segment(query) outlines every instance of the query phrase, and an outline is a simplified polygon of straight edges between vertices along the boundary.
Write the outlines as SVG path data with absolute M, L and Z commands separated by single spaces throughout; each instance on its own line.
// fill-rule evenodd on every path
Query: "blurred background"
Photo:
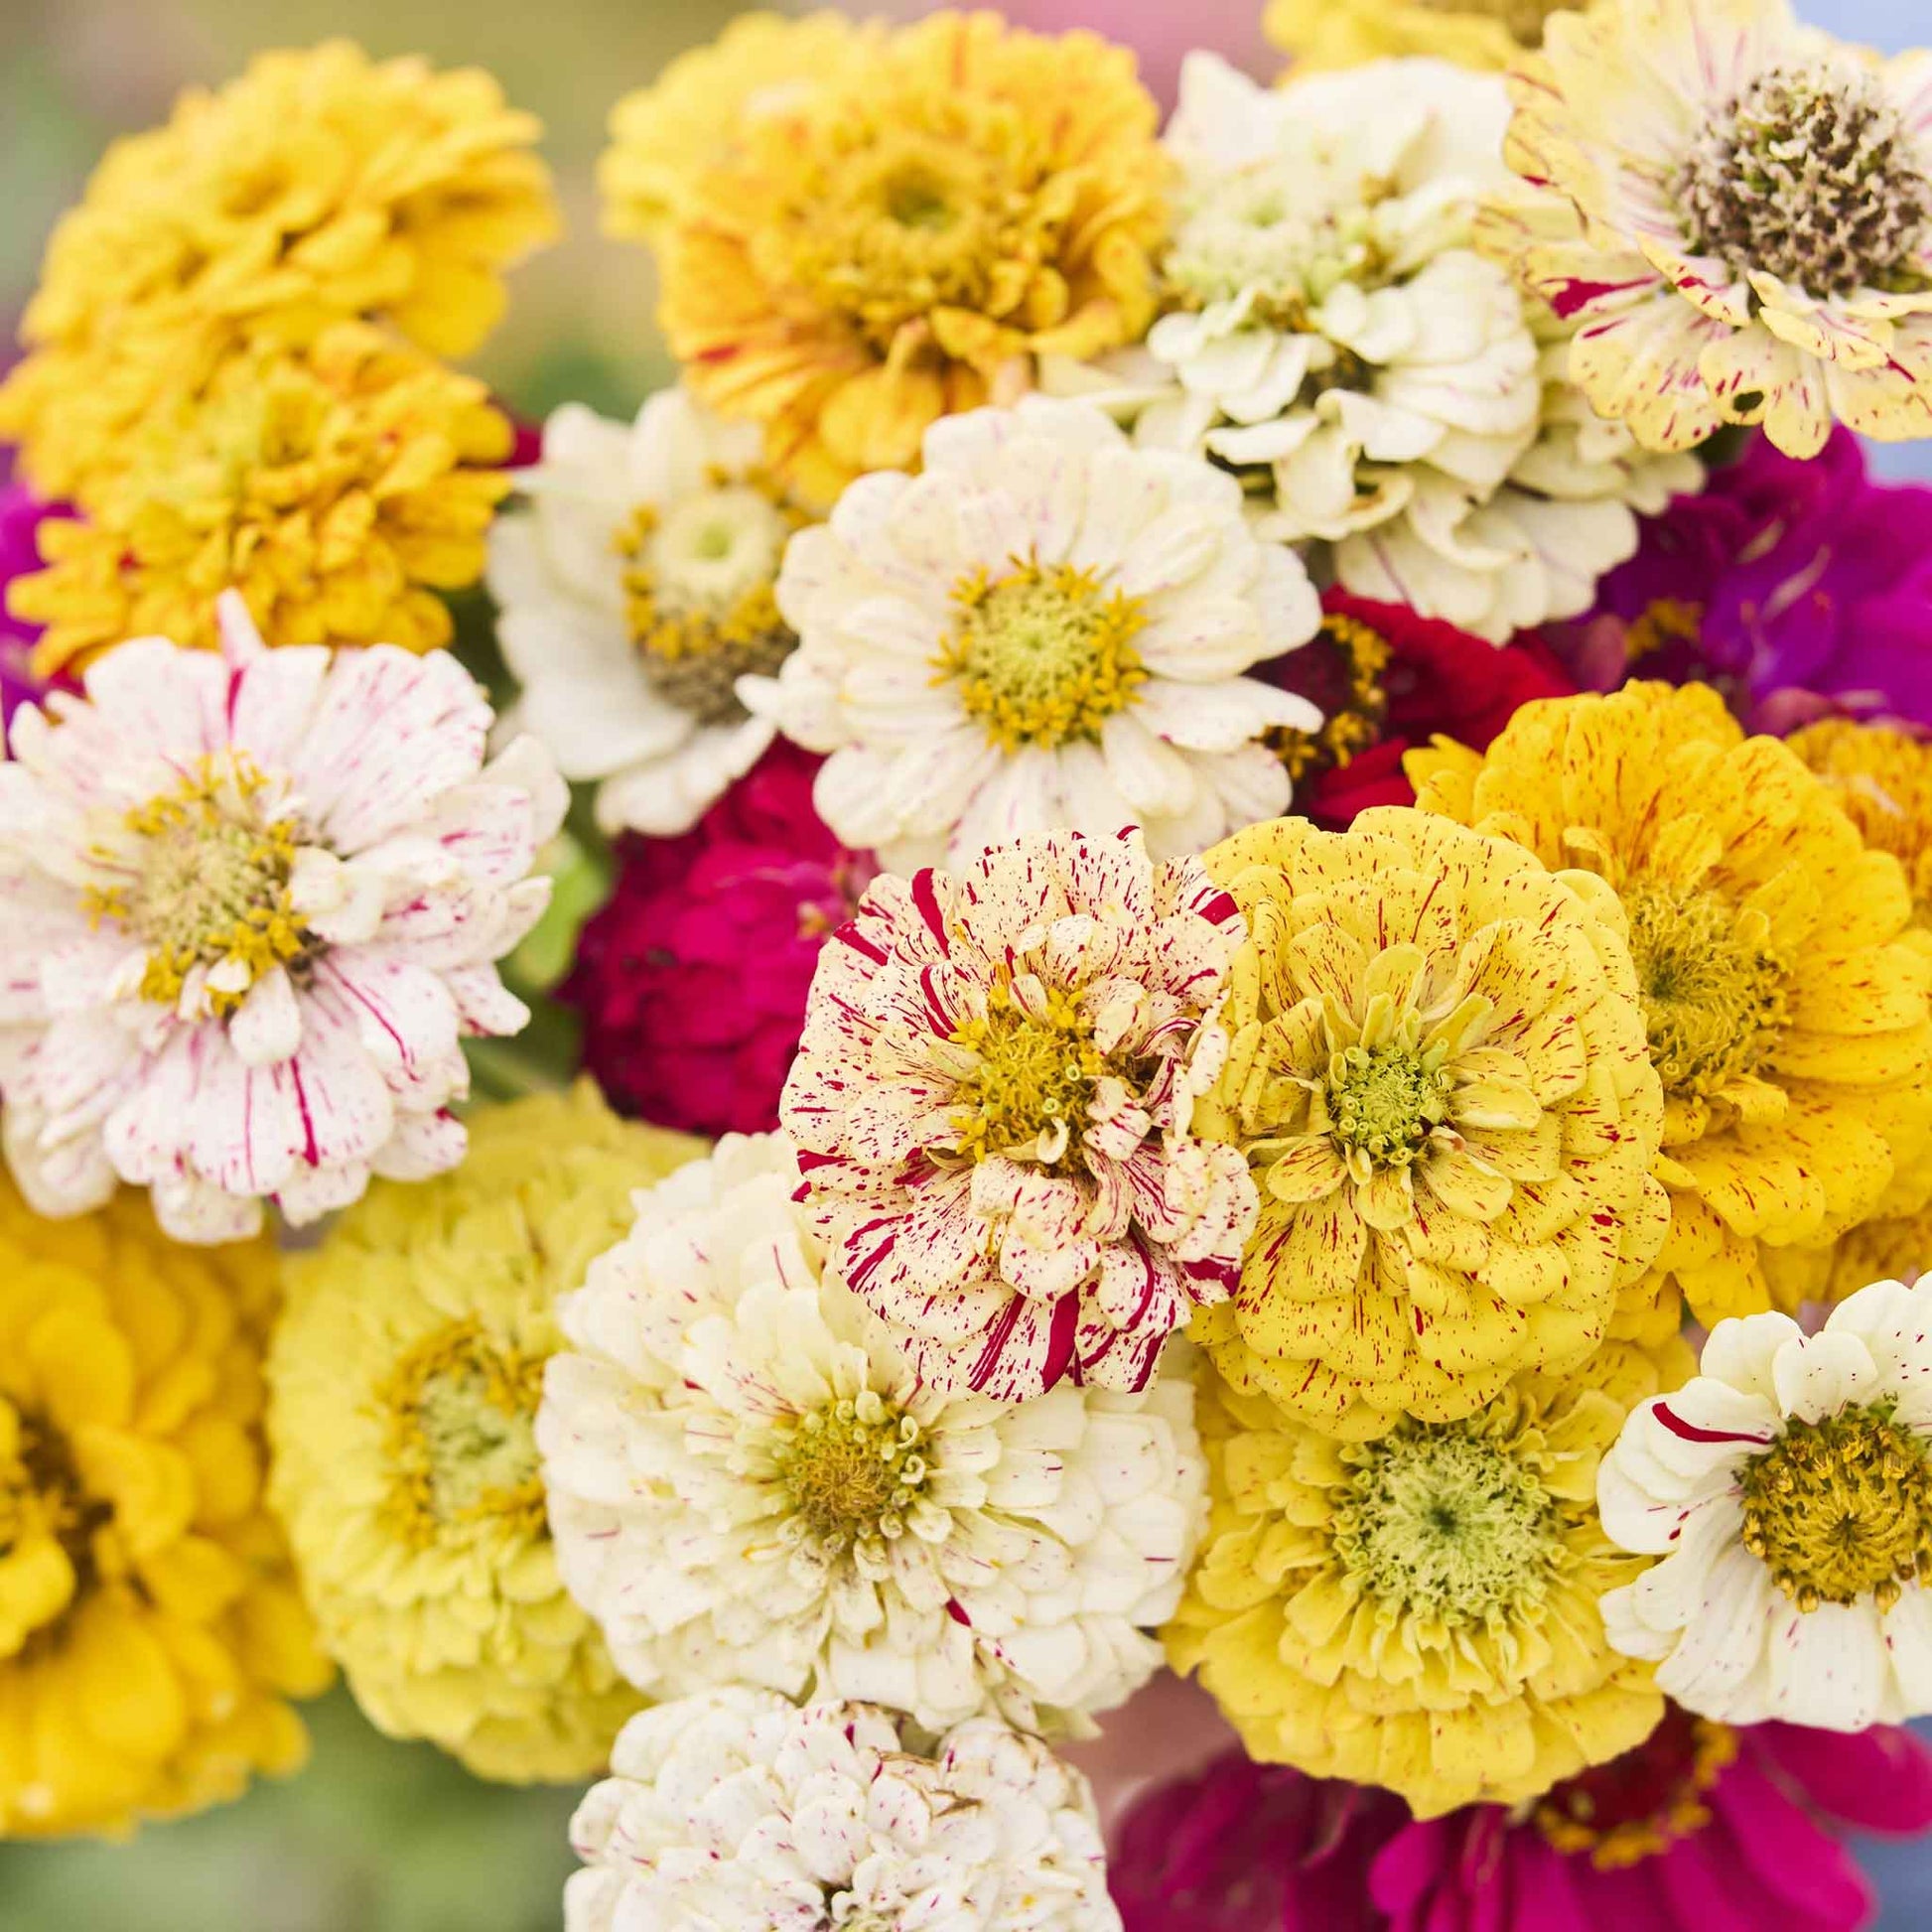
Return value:
M 737 8 L 727 0 L 545 0 L 541 7 L 399 0 L 0 0 L 0 324 L 7 334 L 32 288 L 47 232 L 113 135 L 162 120 L 182 85 L 226 79 L 258 49 L 348 35 L 379 56 L 421 52 L 440 65 L 482 65 L 500 76 L 513 103 L 542 116 L 570 226 L 567 240 L 517 272 L 509 318 L 475 365 L 523 416 L 539 417 L 567 398 L 625 415 L 669 373 L 655 328 L 650 268 L 641 249 L 606 242 L 597 231 L 593 173 L 610 105 L 683 49 L 711 38 Z M 551 1932 L 571 1860 L 564 1835 L 577 1792 L 516 1791 L 480 1784 L 430 1747 L 381 1739 L 340 1691 L 313 1711 L 314 1763 L 304 1776 L 199 1820 L 149 1830 L 131 1847 L 0 1848 L 0 1932 Z M 1084 25 L 1137 45 L 1154 88 L 1169 97 L 1180 52 L 1188 45 L 1212 46 L 1264 73 L 1271 69 L 1252 0 L 1012 0 L 1011 17 L 1046 29 Z M 1928 37 L 1926 0 L 1799 0 L 1800 11 L 1839 34 L 1891 49 Z M 1921 1932 L 1932 1923 L 1932 1848 L 1871 1848 L 1867 1863 L 1887 1893 L 1883 1932 Z M 1887 472 L 1932 477 L 1932 445 L 1879 452 Z M 917 0 L 863 11 L 924 12 Z

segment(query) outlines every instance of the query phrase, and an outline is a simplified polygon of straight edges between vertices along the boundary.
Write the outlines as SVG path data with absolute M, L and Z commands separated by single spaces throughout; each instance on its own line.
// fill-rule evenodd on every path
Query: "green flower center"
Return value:
M 996 1154 L 1030 1153 L 1057 1169 L 1067 1161 L 1085 1123 L 1096 1082 L 1110 1069 L 1108 1059 L 1093 1042 L 1093 1028 L 1070 995 L 1058 989 L 1048 990 L 1045 1014 L 1037 1017 L 1020 1010 L 1005 987 L 993 988 L 985 1018 L 965 1022 L 949 1038 L 978 1057 L 956 1090 L 951 1120 L 957 1135 L 956 1154 L 977 1162 Z
M 1375 1047 L 1350 1046 L 1331 1055 L 1325 1087 L 1331 1131 L 1347 1148 L 1357 1150 L 1376 1166 L 1399 1167 L 1413 1164 L 1427 1144 L 1432 1131 L 1447 1119 L 1454 1081 L 1445 1066 L 1447 1045 L 1424 1050 L 1419 1045 L 1400 1040 Z M 1404 1031 L 1413 1035 L 1418 1030 L 1412 1022 Z
M 1698 253 L 1718 255 L 1736 268 L 1757 268 L 1817 295 L 1846 294 L 1860 287 L 1898 288 L 1924 285 L 1908 258 L 1923 243 L 1932 213 L 1932 185 L 1897 112 L 1874 77 L 1862 72 L 1777 67 L 1760 73 L 1727 105 L 1707 121 L 1671 184 L 1691 246 Z
M 918 1423 L 871 1389 L 801 1417 L 790 1427 L 774 1452 L 779 1482 L 789 1502 L 795 1537 L 825 1554 L 838 1554 L 856 1543 L 874 1545 L 899 1537 L 905 1530 L 905 1515 L 922 1494 L 928 1471 Z
M 1744 1546 L 1761 1560 L 1801 1612 L 1826 1602 L 1848 1604 L 1870 1592 L 1888 1609 L 1906 1581 L 1932 1582 L 1932 1475 L 1923 1442 L 1881 1408 L 1860 1408 L 1812 1423 L 1790 1420 L 1777 1443 L 1747 1463 L 1741 1478 Z
M 1344 1500 L 1332 1515 L 1332 1543 L 1345 1569 L 1389 1614 L 1410 1614 L 1455 1626 L 1491 1623 L 1527 1598 L 1540 1597 L 1564 1549 L 1558 1507 L 1533 1469 L 1466 1424 L 1435 1425 L 1408 1423 L 1381 1441 L 1343 1452 L 1358 1463 Z
M 1107 591 L 1096 573 L 1027 562 L 995 582 L 979 572 L 955 585 L 952 595 L 960 613 L 955 629 L 934 660 L 937 682 L 956 682 L 963 710 L 982 724 L 992 742 L 1010 753 L 1030 745 L 1051 750 L 1071 740 L 1097 741 L 1107 718 L 1131 705 L 1148 674 L 1131 640 L 1147 623 L 1142 605 L 1118 591 Z
M 1651 1057 L 1668 1094 L 1705 1097 L 1754 1070 L 1774 1040 L 1785 1017 L 1784 966 L 1755 928 L 1765 922 L 1744 917 L 1722 896 L 1706 891 L 1681 892 L 1642 883 L 1624 895 Z

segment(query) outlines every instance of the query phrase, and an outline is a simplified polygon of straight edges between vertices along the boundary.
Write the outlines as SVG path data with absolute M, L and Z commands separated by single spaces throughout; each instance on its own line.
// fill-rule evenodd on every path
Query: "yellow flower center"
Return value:
M 1634 666 L 1645 658 L 1674 644 L 1698 644 L 1701 639 L 1703 608 L 1695 602 L 1667 598 L 1652 601 L 1626 627 L 1624 641 L 1626 662 Z
M 1097 741 L 1107 718 L 1131 705 L 1149 675 L 1131 641 L 1148 621 L 1139 601 L 1107 589 L 1095 573 L 1016 560 L 1008 575 L 992 581 L 981 571 L 955 585 L 952 595 L 960 613 L 955 630 L 936 658 L 937 682 L 955 681 L 964 711 L 983 724 L 992 742 L 1010 753 L 1030 745 L 1051 750 L 1071 740 Z
M 188 974 L 199 966 L 209 971 L 208 1000 L 215 1013 L 233 1012 L 254 982 L 274 966 L 301 960 L 310 943 L 291 905 L 288 889 L 297 851 L 297 828 L 292 818 L 272 815 L 260 802 L 267 782 L 243 754 L 207 756 L 173 789 L 128 812 L 123 824 L 138 842 L 131 875 L 124 884 L 86 889 L 85 904 L 95 924 L 111 919 L 138 935 L 150 948 L 140 990 L 145 998 L 171 1006 L 180 998 Z M 127 870 L 125 855 L 102 850 L 94 856 L 111 871 Z
M 1706 1796 L 1737 1754 L 1737 1739 L 1730 1727 L 1693 1716 L 1670 1704 L 1659 1726 L 1638 1747 L 1556 1785 L 1534 1810 L 1534 1822 L 1549 1844 L 1566 1856 L 1587 1856 L 1598 1869 L 1627 1867 L 1702 1830 L 1713 1818 Z
M 707 727 L 737 724 L 747 716 L 735 693 L 739 676 L 774 674 L 798 641 L 776 609 L 775 583 L 785 543 L 804 518 L 785 504 L 774 483 L 760 475 L 735 481 L 718 475 L 707 488 L 664 508 L 638 507 L 616 541 L 624 562 L 623 583 L 627 627 L 647 680 L 659 696 Z
M 873 1546 L 904 1534 L 906 1514 L 922 1493 L 928 1472 L 918 1423 L 872 1389 L 798 1418 L 775 1450 L 778 1478 L 792 1509 L 788 1534 L 822 1554 L 835 1555 L 857 1543 Z
M 1706 1097 L 1753 1071 L 1775 1039 L 1785 1016 L 1784 965 L 1768 947 L 1768 923 L 1760 913 L 1741 913 L 1720 894 L 1640 883 L 1624 894 L 1651 1057 L 1668 1094 Z
M 1468 1424 L 1429 1425 L 1409 1422 L 1378 1442 L 1341 1450 L 1356 1470 L 1331 1518 L 1333 1546 L 1348 1576 L 1391 1616 L 1407 1614 L 1453 1626 L 1495 1623 L 1519 1603 L 1541 1597 L 1564 1550 L 1559 1510 L 1535 1471 Z
M 977 1062 L 959 1083 L 951 1116 L 958 1154 L 976 1163 L 998 1153 L 1033 1155 L 1057 1170 L 1066 1160 L 1086 1120 L 1095 1084 L 1109 1069 L 1108 1057 L 1093 1043 L 1093 1028 L 1072 997 L 1061 989 L 1048 989 L 1044 1014 L 1038 1017 L 1018 1008 L 1006 986 L 996 985 L 990 993 L 986 1017 L 963 1023 L 950 1038 L 977 1056 Z
M 1331 1131 L 1347 1150 L 1355 1150 L 1375 1167 L 1401 1167 L 1411 1165 L 1426 1147 L 1433 1131 L 1447 1119 L 1454 1081 L 1445 1065 L 1449 1050 L 1446 1043 L 1425 1050 L 1419 1045 L 1420 1020 L 1412 1012 L 1395 1040 L 1372 1048 L 1354 1044 L 1331 1055 L 1327 1072 L 1326 1097 Z
M 1883 1609 L 1895 1601 L 1905 1581 L 1932 1582 L 1932 1473 L 1922 1442 L 1880 1408 L 1852 1409 L 1814 1424 L 1792 1419 L 1778 1442 L 1747 1464 L 1741 1477 L 1744 1546 L 1767 1566 L 1780 1588 L 1806 1613 L 1824 1602 L 1850 1604 L 1870 1591 Z
M 97 1574 L 96 1534 L 113 1519 L 113 1505 L 88 1495 L 67 1438 L 44 1419 L 19 1412 L 0 1398 L 0 1566 L 30 1545 L 51 1539 L 61 1550 L 72 1575 L 70 1584 L 58 1589 L 45 1574 L 9 1577 L 0 1569 L 0 1656 L 17 1655 L 29 1644 L 47 1641 L 58 1629 L 69 1605 L 91 1586 Z
M 1317 636 L 1271 667 L 1271 681 L 1310 700 L 1325 721 L 1315 733 L 1286 726 L 1271 730 L 1266 740 L 1296 783 L 1330 767 L 1345 768 L 1356 755 L 1377 743 L 1388 706 L 1384 674 L 1392 652 L 1386 639 L 1369 625 L 1338 612 L 1324 616 Z
M 1527 49 L 1537 49 L 1542 46 L 1548 21 L 1556 13 L 1573 10 L 1575 0 L 1419 0 L 1419 4 L 1438 12 L 1478 15 L 1496 19 L 1517 44 Z
M 528 1536 L 543 1532 L 544 1501 L 533 1424 L 541 1393 L 543 1357 L 497 1346 L 472 1318 L 433 1331 L 401 1358 L 377 1396 L 388 1417 L 387 1445 L 392 1474 L 391 1512 L 408 1540 L 427 1545 L 450 1527 L 497 1520 Z

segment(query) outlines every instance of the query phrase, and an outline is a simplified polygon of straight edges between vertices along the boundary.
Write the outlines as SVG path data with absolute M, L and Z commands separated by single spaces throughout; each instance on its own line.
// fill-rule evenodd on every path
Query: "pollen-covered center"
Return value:
M 1447 1045 L 1424 1048 L 1416 1036 L 1420 1031 L 1412 1017 L 1397 1039 L 1371 1047 L 1354 1044 L 1331 1054 L 1326 1075 L 1326 1100 L 1331 1132 L 1340 1143 L 1345 1157 L 1353 1153 L 1375 1167 L 1407 1167 L 1420 1156 L 1435 1129 L 1447 1120 L 1454 1082 L 1446 1067 Z
M 1057 1168 L 1077 1145 L 1097 1080 L 1110 1070 L 1108 1058 L 1093 1041 L 1093 1027 L 1073 997 L 1061 989 L 1045 989 L 1042 1003 L 1020 1006 L 1008 985 L 997 984 L 989 994 L 986 1017 L 964 1021 L 949 1038 L 973 1057 L 954 1091 L 951 1113 L 958 1154 L 976 1161 L 998 1154 L 1030 1156 Z
M 1313 732 L 1294 727 L 1273 727 L 1265 740 L 1297 784 L 1330 767 L 1343 767 L 1379 740 L 1387 710 L 1386 670 L 1392 652 L 1388 640 L 1366 623 L 1339 612 L 1326 614 L 1315 636 L 1271 667 L 1270 682 L 1310 700 L 1324 722 Z
M 1768 919 L 1758 910 L 1741 910 L 1718 893 L 1639 883 L 1623 895 L 1650 1053 L 1667 1094 L 1705 1097 L 1753 1072 L 1773 1043 L 1785 1019 L 1785 965 L 1771 948 Z
M 93 1582 L 96 1574 L 95 1538 L 113 1516 L 112 1505 L 88 1494 L 69 1441 L 55 1426 L 0 1399 L 0 1657 L 15 1656 L 34 1640 L 47 1638 L 74 1601 Z
M 1932 1582 L 1932 1474 L 1922 1441 L 1879 1408 L 1859 1408 L 1813 1423 L 1792 1419 L 1777 1442 L 1746 1464 L 1741 1477 L 1744 1546 L 1767 1566 L 1780 1588 L 1806 1613 L 1825 1602 L 1850 1604 L 1870 1591 L 1883 1608 L 1896 1601 L 1905 1581 Z
M 380 1393 L 388 1418 L 387 1443 L 393 1485 L 393 1512 L 414 1539 L 427 1542 L 454 1525 L 506 1519 L 533 1533 L 542 1528 L 544 1503 L 533 1425 L 541 1393 L 543 1358 L 496 1345 L 474 1320 L 462 1320 L 432 1332 L 401 1358 Z
M 289 887 L 298 849 L 298 827 L 271 802 L 269 782 L 244 755 L 206 756 L 174 787 L 126 813 L 122 837 L 94 852 L 96 863 L 116 883 L 88 887 L 85 904 L 96 925 L 111 919 L 137 936 L 149 950 L 140 990 L 147 999 L 174 1005 L 195 969 L 206 969 L 208 1003 L 217 1014 L 233 1011 L 264 972 L 303 957 L 309 941 L 290 903 Z
M 1526 1599 L 1541 1597 L 1563 1550 L 1559 1510 L 1533 1469 L 1469 1426 L 1408 1423 L 1381 1441 L 1342 1451 L 1357 1467 L 1343 1500 L 1332 1516 L 1334 1548 L 1345 1569 L 1367 1594 L 1389 1609 L 1456 1626 L 1490 1623 Z
M 1932 215 L 1932 185 L 1896 110 L 1873 75 L 1843 69 L 1774 67 L 1759 74 L 1728 104 L 1704 124 L 1671 185 L 1693 250 L 1719 256 L 1738 269 L 1757 268 L 1819 296 L 1924 284 L 1907 259 L 1924 242 Z
M 1132 641 L 1147 623 L 1142 605 L 1088 570 L 1016 561 L 1006 576 L 994 579 L 979 571 L 953 587 L 957 623 L 936 658 L 937 682 L 955 682 L 963 709 L 983 725 L 991 741 L 1010 753 L 1032 745 L 1050 750 L 1072 740 L 1097 740 L 1107 719 L 1133 703 L 1148 674 Z
M 1549 1844 L 1566 1856 L 1587 1856 L 1598 1869 L 1622 1868 L 1668 1850 L 1671 1845 L 1702 1830 L 1713 1818 L 1706 1796 L 1737 1754 L 1736 1735 L 1728 1726 L 1693 1716 L 1671 1703 L 1656 1729 L 1637 1747 L 1557 1784 L 1536 1807 L 1533 1821 Z
M 647 680 L 659 696 L 707 727 L 741 723 L 747 715 L 735 694 L 740 675 L 774 673 L 797 643 L 777 611 L 775 584 L 786 541 L 801 520 L 772 485 L 758 478 L 735 481 L 720 475 L 707 487 L 664 507 L 639 506 L 619 536 L 627 628 Z
M 905 1533 L 907 1512 L 920 1500 L 928 1473 L 920 1425 L 875 1391 L 866 1390 L 803 1416 L 790 1426 L 773 1451 L 777 1479 L 791 1506 L 792 1536 L 823 1554 L 835 1555 L 856 1544 L 873 1546 Z

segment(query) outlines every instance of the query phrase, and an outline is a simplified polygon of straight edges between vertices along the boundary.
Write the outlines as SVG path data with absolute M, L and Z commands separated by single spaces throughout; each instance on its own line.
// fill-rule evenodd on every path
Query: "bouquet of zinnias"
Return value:
M 485 77 L 328 47 L 273 55 L 110 152 L 54 237 L 0 410 L 20 471 L 3 506 L 8 743 L 0 799 L 0 1835 L 122 1833 L 300 1764 L 300 1702 L 341 1673 L 381 1730 L 433 1740 L 486 1779 L 580 1782 L 571 1932 L 1110 1932 L 1853 1930 L 1870 1905 L 1844 1832 L 1932 1827 L 1932 1757 L 1901 1725 L 1932 1711 L 1932 494 L 1866 480 L 1858 441 L 1932 431 L 1932 58 L 1841 47 L 1770 0 L 1273 0 L 1278 85 L 1195 52 L 1166 126 L 1123 47 L 943 11 L 912 24 L 753 14 L 617 105 L 601 176 L 609 232 L 652 250 L 678 381 L 621 424 L 571 405 L 526 438 L 457 357 L 497 318 L 504 269 L 557 227 L 535 126 Z

